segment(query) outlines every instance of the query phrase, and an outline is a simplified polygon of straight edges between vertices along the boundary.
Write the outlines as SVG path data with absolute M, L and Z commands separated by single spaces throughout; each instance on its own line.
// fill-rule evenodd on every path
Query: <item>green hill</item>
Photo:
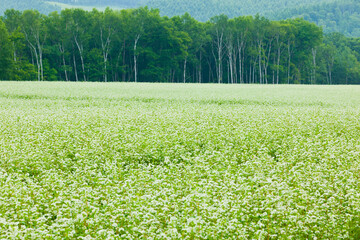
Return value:
M 81 6 L 91 6 L 102 7 L 111 6 L 115 7 L 132 8 L 138 7 L 138 6 L 146 4 L 146 0 L 48 0 L 50 1 L 57 2 L 65 4 Z
M 329 3 L 324 3 L 313 6 L 305 6 L 294 8 L 287 9 L 282 11 L 276 15 L 270 16 L 271 18 L 276 19 L 284 19 L 297 17 L 301 17 L 308 21 L 316 23 L 318 25 L 322 26 L 325 32 L 340 32 L 348 36 L 360 37 L 360 2 L 357 0 L 347 0 L 343 1 L 337 1 Z
M 70 7 L 68 8 L 76 7 L 83 8 L 86 10 L 94 8 L 103 8 L 107 6 L 121 8 L 133 8 L 138 7 L 141 5 L 145 5 L 145 0 L 0 0 L 0 15 L 3 15 L 6 9 L 11 9 L 13 8 L 17 10 L 35 9 L 42 13 L 47 14 L 54 11 L 58 11 L 64 8 Z
M 59 7 L 48 4 L 41 0 L 0 0 L 0 16 L 4 13 L 6 9 L 10 9 L 15 8 L 13 9 L 24 11 L 22 10 L 31 9 L 36 9 L 40 11 L 42 13 L 46 14 L 50 12 L 60 10 L 60 8 Z
M 206 0 L 208 1 L 200 0 L 148 0 L 148 5 L 155 8 L 159 8 L 163 14 L 171 16 L 180 14 L 187 12 L 199 20 L 205 21 L 218 14 L 225 14 L 230 17 L 234 17 L 242 15 L 254 15 L 258 13 L 264 15 L 272 14 L 284 9 L 300 6 L 307 6 L 325 2 L 332 2 L 333 0 L 278 0 L 273 1 L 269 0 Z

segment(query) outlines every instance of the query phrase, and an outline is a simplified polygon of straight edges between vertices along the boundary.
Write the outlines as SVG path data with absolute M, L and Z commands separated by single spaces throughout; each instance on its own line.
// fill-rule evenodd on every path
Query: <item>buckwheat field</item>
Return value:
M 56 83 L 2 82 L 0 86 L 0 239 L 360 239 L 360 86 L 295 86 L 147 84 L 112 83 Z

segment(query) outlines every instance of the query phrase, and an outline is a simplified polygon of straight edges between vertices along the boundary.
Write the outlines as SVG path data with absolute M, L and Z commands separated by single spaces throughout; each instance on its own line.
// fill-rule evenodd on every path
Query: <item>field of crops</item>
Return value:
M 149 84 L 105 83 L 52 83 L 9 82 L 0 84 L 0 239 L 317 239 L 360 239 L 360 86 L 290 86 Z

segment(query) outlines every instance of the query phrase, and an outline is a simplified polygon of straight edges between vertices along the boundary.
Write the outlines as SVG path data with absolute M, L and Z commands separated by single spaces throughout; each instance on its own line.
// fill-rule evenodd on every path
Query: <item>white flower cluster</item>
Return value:
M 360 239 L 360 91 L 359 87 L 261 86 L 233 86 L 145 84 L 116 84 L 16 83 L 0 83 L 0 239 Z

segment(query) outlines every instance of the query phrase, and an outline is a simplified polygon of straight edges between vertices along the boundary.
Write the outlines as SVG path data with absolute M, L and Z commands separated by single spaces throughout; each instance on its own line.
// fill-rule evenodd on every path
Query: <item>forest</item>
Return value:
M 321 3 L 316 5 L 310 6 L 304 6 L 286 9 L 279 12 L 275 14 L 270 15 L 272 19 L 284 19 L 296 17 L 304 18 L 304 19 L 323 27 L 324 32 L 328 33 L 333 32 L 341 32 L 347 36 L 351 36 L 360 37 L 360 2 L 356 0 L 346 0 L 342 1 L 335 1 L 328 3 Z
M 289 1 L 279 0 L 274 1 L 264 0 L 213 0 L 204 2 L 203 0 L 149 0 L 146 4 L 151 7 L 160 9 L 161 13 L 168 16 L 180 15 L 186 12 L 190 13 L 195 19 L 202 21 L 207 21 L 213 16 L 221 14 L 225 14 L 231 18 L 244 15 L 250 15 L 254 16 L 258 14 L 274 20 L 289 19 L 287 18 L 301 17 L 322 27 L 326 33 L 334 32 L 340 32 L 348 36 L 360 37 L 360 29 L 359 25 L 360 17 L 360 4 L 358 0 L 321 0 L 317 1 L 311 0 L 293 0 Z
M 203 21 L 207 21 L 212 17 L 223 13 L 230 17 L 230 18 L 242 15 L 254 15 L 258 14 L 266 16 L 275 14 L 282 10 L 302 6 L 313 6 L 320 3 L 326 3 L 334 0 L 320 0 L 316 1 L 312 0 L 277 0 L 273 1 L 265 0 L 212 0 L 208 1 L 198 0 L 148 0 L 146 4 L 151 7 L 160 9 L 161 13 L 170 16 L 179 15 L 185 12 L 189 13 L 196 19 Z
M 0 21 L 0 79 L 7 80 L 68 81 L 139 82 L 229 83 L 288 84 L 360 84 L 360 38 L 349 38 L 339 33 L 324 34 L 320 27 L 301 18 L 275 21 L 259 16 L 244 16 L 229 18 L 225 15 L 218 15 L 205 22 L 199 22 L 189 14 L 171 17 L 161 16 L 159 10 L 142 7 L 137 9 L 115 10 L 107 9 L 103 12 L 96 10 L 89 12 L 79 9 L 69 9 L 44 15 L 35 10 L 6 10 Z
M 7 9 L 14 9 L 22 11 L 29 9 L 35 9 L 44 14 L 48 14 L 54 11 L 60 11 L 67 8 L 82 8 L 86 10 L 91 10 L 95 8 L 102 10 L 108 7 L 124 9 L 142 7 L 146 6 L 160 10 L 161 15 L 170 17 L 182 15 L 188 13 L 197 20 L 205 22 L 211 19 L 211 17 L 224 14 L 231 18 L 250 15 L 254 16 L 258 14 L 272 20 L 279 20 L 291 18 L 303 18 L 322 27 L 325 33 L 338 32 L 350 37 L 360 37 L 360 28 L 359 24 L 360 18 L 360 4 L 358 0 L 276 0 L 272 1 L 268 0 L 212 0 L 208 1 L 200 0 L 103 0 L 99 1 L 95 0 L 1 0 L 0 13 L 1 17 Z

